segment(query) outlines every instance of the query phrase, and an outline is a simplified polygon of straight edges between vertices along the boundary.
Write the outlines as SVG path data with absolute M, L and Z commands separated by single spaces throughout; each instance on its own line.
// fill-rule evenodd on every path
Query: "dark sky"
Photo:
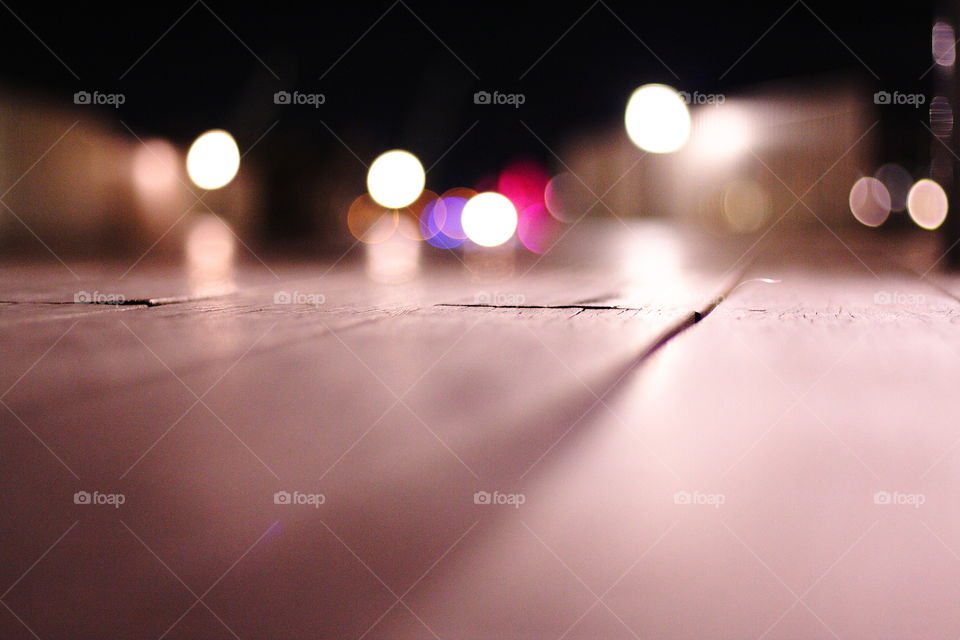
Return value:
M 373 150 L 401 146 L 417 151 L 428 166 L 477 121 L 440 167 L 452 180 L 520 154 L 544 155 L 544 148 L 520 123 L 524 121 L 545 141 L 554 142 L 586 125 L 620 119 L 628 93 L 644 82 L 660 81 L 690 91 L 729 92 L 768 80 L 826 74 L 862 80 L 868 87 L 928 91 L 920 77 L 930 64 L 930 30 L 935 8 L 926 3 L 830 2 L 665 2 L 477 3 L 378 2 L 249 4 L 223 1 L 107 4 L 71 3 L 53 7 L 17 0 L 1 8 L 0 75 L 7 86 L 41 92 L 68 106 L 76 90 L 124 93 L 126 104 L 103 112 L 139 131 L 166 135 L 184 144 L 203 129 L 222 125 L 235 132 L 242 148 L 251 144 L 276 121 L 270 139 L 317 147 L 319 153 L 347 155 L 346 146 L 365 156 Z M 320 109 L 274 105 L 273 92 L 282 89 L 324 94 L 326 102 Z M 524 93 L 522 108 L 472 104 L 475 90 Z

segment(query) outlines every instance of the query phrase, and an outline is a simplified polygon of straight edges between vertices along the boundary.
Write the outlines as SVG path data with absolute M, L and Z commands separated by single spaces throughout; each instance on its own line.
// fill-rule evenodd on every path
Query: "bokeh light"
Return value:
M 888 218 L 891 208 L 891 200 L 889 192 L 881 181 L 872 177 L 861 177 L 852 186 L 849 195 L 849 207 L 855 218 L 864 225 L 875 227 L 879 226 Z
M 477 245 L 488 247 L 501 245 L 509 240 L 517 229 L 518 217 L 517 212 L 512 202 L 505 196 L 496 192 L 484 192 L 473 197 L 465 205 L 462 214 L 461 223 L 466 236 Z
M 179 154 L 172 144 L 162 139 L 151 139 L 146 141 L 135 150 L 132 164 L 132 171 L 133 181 L 138 193 L 147 198 L 157 198 L 168 194 L 176 188 L 178 180 Z
M 440 198 L 435 192 L 424 189 L 416 199 L 410 204 L 397 210 L 397 212 L 401 219 L 407 219 L 414 224 L 410 225 L 402 224 L 398 225 L 398 232 L 405 234 L 411 239 L 421 241 L 426 237 L 422 232 L 420 228 L 420 222 L 422 215 L 425 209 Z
M 432 246 L 442 249 L 452 249 L 462 244 L 462 240 L 453 239 L 443 233 L 442 228 L 446 219 L 446 204 L 442 198 L 437 198 L 426 205 L 421 214 L 419 222 L 420 232 L 425 241 Z
M 539 254 L 547 253 L 558 239 L 563 226 L 554 219 L 543 204 L 534 204 L 527 207 L 520 212 L 517 228 L 517 236 L 524 247 L 530 251 Z
M 189 177 L 198 187 L 208 190 L 220 189 L 230 183 L 237 174 L 240 164 L 240 155 L 238 147 L 233 137 L 226 131 L 218 129 L 209 131 L 199 136 L 191 146 L 188 152 L 186 164 Z
M 726 224 L 734 231 L 740 233 L 748 233 L 759 230 L 769 218 L 772 208 L 772 202 L 770 196 L 762 186 L 751 180 L 735 180 L 725 187 L 721 204 L 721 213 Z
M 932 53 L 934 61 L 941 66 L 954 66 L 956 56 L 955 52 L 956 39 L 953 27 L 949 24 L 943 21 L 939 21 L 934 24 L 932 36 Z
M 913 179 L 909 172 L 900 165 L 895 163 L 887 163 L 878 168 L 873 176 L 883 183 L 889 193 L 891 210 L 895 212 L 901 212 L 906 209 L 907 197 L 909 191 L 913 184 Z
M 511 200 L 517 210 L 521 211 L 530 206 L 543 203 L 544 197 L 544 191 L 550 178 L 546 171 L 537 163 L 529 160 L 522 160 L 511 163 L 500 173 L 495 191 L 499 192 Z
M 369 168 L 367 176 L 367 184 L 368 192 L 376 202 L 385 207 L 395 209 L 403 208 L 414 202 L 420 195 L 425 185 L 425 172 L 418 158 L 408 151 L 400 150 L 392 150 L 384 153 L 375 159 Z
M 347 218 L 348 229 L 355 239 L 366 244 L 376 244 L 385 241 L 390 238 L 398 226 L 400 216 L 396 210 L 386 208 L 375 202 L 369 194 L 363 194 L 354 200 L 348 209 Z
M 921 179 L 915 183 L 908 194 L 907 203 L 907 208 L 910 216 L 918 226 L 930 230 L 938 228 L 945 220 L 948 210 L 948 198 L 942 187 L 935 181 L 928 179 Z
M 628 102 L 625 115 L 626 130 L 632 142 L 641 149 L 654 153 L 667 153 L 677 151 L 685 145 L 690 135 L 690 117 L 688 107 L 677 91 L 667 85 L 657 84 L 647 84 L 634 91 Z
M 557 175 L 550 179 L 544 190 L 544 204 L 551 215 L 556 219 L 562 222 L 571 223 L 576 222 L 590 210 L 596 200 L 584 184 L 572 173 L 566 172 Z
M 455 188 L 446 192 L 436 201 L 423 210 L 420 226 L 422 235 L 430 245 L 443 249 L 451 249 L 460 246 L 466 238 L 462 225 L 462 212 L 468 200 L 477 194 L 473 190 L 465 188 Z
M 931 101 L 929 109 L 929 113 L 930 127 L 935 135 L 942 138 L 948 138 L 952 135 L 954 124 L 954 116 L 953 109 L 949 100 L 944 96 L 935 96 Z
M 441 231 L 446 235 L 452 238 L 463 240 L 467 238 L 462 226 L 462 215 L 463 209 L 468 201 L 479 193 L 472 189 L 464 187 L 457 187 L 444 192 L 441 197 L 445 204 L 445 217 Z

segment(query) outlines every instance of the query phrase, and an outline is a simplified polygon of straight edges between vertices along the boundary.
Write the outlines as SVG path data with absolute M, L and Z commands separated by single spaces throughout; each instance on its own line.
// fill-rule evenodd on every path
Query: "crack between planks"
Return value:
M 202 301 L 225 297 L 230 294 L 217 294 L 208 296 L 184 296 L 153 298 L 127 298 L 107 301 L 82 301 L 84 302 L 57 300 L 0 300 L 0 304 L 21 305 L 60 305 L 100 307 L 153 307 Z
M 753 266 L 753 260 L 740 269 L 727 281 L 727 285 L 716 295 L 700 308 L 693 310 L 671 324 L 653 339 L 639 354 L 627 369 L 629 371 L 637 368 L 673 339 L 705 319 L 738 288 L 751 282 L 775 283 L 780 281 L 763 278 L 743 279 Z M 440 303 L 433 306 L 468 308 L 525 309 L 549 309 L 553 310 L 574 309 L 579 310 L 567 319 L 571 319 L 588 310 L 607 310 L 620 312 L 631 311 L 639 312 L 645 309 L 612 305 L 566 304 L 562 305 L 500 305 L 484 303 Z M 618 385 L 623 376 L 614 385 Z
M 578 309 L 582 311 L 587 310 L 608 310 L 631 311 L 642 311 L 642 308 L 626 307 L 614 305 L 589 305 L 579 304 L 557 305 L 503 305 L 480 303 L 438 303 L 433 306 L 447 307 L 488 308 L 507 309 Z

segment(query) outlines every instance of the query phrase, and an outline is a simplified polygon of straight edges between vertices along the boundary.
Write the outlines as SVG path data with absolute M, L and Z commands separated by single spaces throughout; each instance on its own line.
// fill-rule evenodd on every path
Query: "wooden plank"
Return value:
M 913 636 L 920 618 L 931 636 L 957 632 L 949 604 L 956 596 L 954 479 L 960 446 L 949 403 L 960 356 L 953 354 L 957 300 L 887 258 L 869 238 L 846 239 L 855 255 L 830 238 L 785 245 L 773 237 L 752 251 L 743 240 L 709 250 L 699 238 L 653 227 L 586 229 L 576 244 L 518 266 L 509 279 L 478 281 L 460 265 L 426 264 L 420 279 L 399 286 L 370 283 L 357 262 L 331 271 L 308 265 L 278 267 L 280 279 L 238 274 L 242 285 L 231 295 L 152 307 L 21 303 L 0 306 L 0 336 L 6 345 L 0 430 L 7 517 L 1 530 L 2 636 L 55 638 L 82 635 L 193 637 L 582 637 Z M 136 283 L 148 297 L 183 290 L 179 274 Z M 123 506 L 73 504 L 75 491 L 124 494 Z M 65 296 L 74 283 L 37 276 L 37 295 Z M 924 496 L 921 506 L 873 504 L 877 490 L 900 496 Z M 277 491 L 324 496 L 324 504 L 275 504 Z M 321 296 L 323 304 L 278 304 L 278 292 Z M 780 284 L 749 283 L 722 297 L 734 277 L 780 279 Z M 743 277 L 734 268 L 756 254 L 760 258 Z M 695 325 L 693 312 L 719 306 Z M 485 293 L 497 306 L 473 307 Z
M 268 636 L 358 637 L 374 624 L 381 635 L 394 593 L 402 593 L 485 514 L 473 493 L 514 483 L 562 438 L 587 421 L 601 395 L 633 367 L 638 354 L 692 310 L 671 298 L 708 299 L 718 278 L 690 270 L 625 274 L 610 256 L 529 260 L 509 280 L 476 282 L 463 269 L 426 266 L 423 278 L 398 287 L 372 284 L 353 266 L 324 273 L 316 267 L 284 267 L 281 281 L 252 279 L 230 296 L 149 307 L 33 304 L 31 309 L 76 307 L 87 314 L 79 318 L 46 312 L 24 332 L 23 310 L 0 316 L 0 335 L 8 346 L 2 376 L 3 485 L 18 487 L 10 498 L 0 583 L 14 586 L 4 600 L 40 637 L 58 637 L 69 618 L 71 633 L 100 633 L 107 618 L 115 637 L 150 635 L 172 637 L 232 635 L 202 603 L 183 615 L 197 595 L 216 584 L 204 601 L 241 637 Z M 624 282 L 650 282 L 644 299 L 628 309 L 576 308 L 624 299 Z M 178 291 L 180 281 L 160 278 L 139 280 L 124 293 L 151 296 Z M 72 504 L 76 491 L 124 494 L 122 508 Z M 75 284 L 37 277 L 36 299 L 63 300 Z M 274 504 L 275 491 L 325 494 L 322 507 Z M 323 305 L 276 303 L 280 292 L 323 295 Z M 522 303 L 493 308 L 460 307 L 483 294 Z M 2 619 L 12 638 L 27 632 L 12 615 Z M 91 282 L 100 291 L 111 291 L 115 281 Z M 19 578 L 52 545 L 42 561 Z
M 571 432 L 524 482 L 500 488 L 525 495 L 521 508 L 491 507 L 471 535 L 474 544 L 450 554 L 407 602 L 442 637 L 754 637 L 943 637 L 959 631 L 950 603 L 958 597 L 956 476 L 960 470 L 960 438 L 951 404 L 960 363 L 956 341 L 957 302 L 917 278 L 879 271 L 876 278 L 852 260 L 834 258 L 835 270 L 819 273 L 790 267 L 778 268 L 781 284 L 743 286 L 702 322 L 666 347 L 613 397 L 587 428 Z M 396 637 L 416 636 L 419 622 L 406 612 L 396 610 L 380 630 Z M 769 264 L 750 275 L 770 277 Z

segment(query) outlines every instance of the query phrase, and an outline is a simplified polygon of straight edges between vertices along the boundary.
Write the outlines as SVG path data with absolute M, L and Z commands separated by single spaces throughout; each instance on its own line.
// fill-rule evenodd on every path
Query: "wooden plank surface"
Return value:
M 372 284 L 352 257 L 337 265 L 251 264 L 236 272 L 233 292 L 198 297 L 180 271 L 150 267 L 120 279 L 126 265 L 101 265 L 76 280 L 54 266 L 19 266 L 0 277 L 0 334 L 5 345 L 0 430 L 5 509 L 0 576 L 0 636 L 14 638 L 251 638 L 940 637 L 960 633 L 960 620 L 952 613 L 960 572 L 955 482 L 960 456 L 951 392 L 960 363 L 952 279 L 935 273 L 919 278 L 936 253 L 921 243 L 912 260 L 893 260 L 867 237 L 783 245 L 781 239 L 720 244 L 668 226 L 610 226 L 585 230 L 543 260 L 517 263 L 509 279 L 480 281 L 459 263 L 425 264 L 420 278 L 403 285 Z M 90 305 L 70 303 L 77 290 L 120 294 L 130 301 L 177 300 L 162 304 Z M 76 491 L 124 495 L 122 506 L 74 504 Z M 277 491 L 323 496 L 323 504 L 275 504 Z M 322 304 L 277 304 L 278 291 L 324 296 Z M 908 504 L 875 504 L 879 491 Z
M 505 509 L 484 542 L 434 574 L 435 590 L 419 592 L 411 607 L 442 625 L 434 629 L 440 637 L 496 635 L 579 638 L 614 637 L 729 638 L 758 637 L 952 637 L 959 629 L 950 603 L 956 599 L 958 512 L 955 476 L 960 468 L 957 427 L 951 397 L 960 363 L 955 352 L 956 302 L 915 277 L 885 273 L 876 264 L 877 278 L 856 263 L 832 257 L 835 269 L 822 275 L 765 261 L 750 275 L 783 278 L 780 284 L 741 287 L 708 318 L 667 346 L 613 398 L 587 429 L 572 433 L 540 463 L 541 473 L 522 485 L 527 502 L 518 510 Z M 414 624 L 398 615 L 396 634 L 415 634 Z

